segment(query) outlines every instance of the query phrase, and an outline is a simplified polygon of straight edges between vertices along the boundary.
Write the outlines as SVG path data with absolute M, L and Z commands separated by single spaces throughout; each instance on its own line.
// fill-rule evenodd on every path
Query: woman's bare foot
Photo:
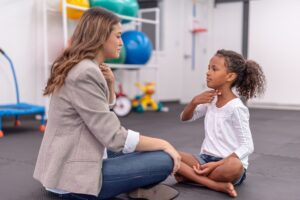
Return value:
M 216 183 L 219 185 L 216 188 L 217 191 L 221 191 L 222 192 L 227 193 L 232 197 L 237 197 L 237 193 L 232 183 L 227 183 L 220 182 Z

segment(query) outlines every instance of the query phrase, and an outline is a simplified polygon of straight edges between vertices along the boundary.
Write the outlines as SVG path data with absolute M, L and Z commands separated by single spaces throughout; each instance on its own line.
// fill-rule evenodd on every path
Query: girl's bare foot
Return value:
M 232 183 L 228 183 L 218 182 L 218 186 L 217 186 L 216 190 L 219 191 L 226 193 L 227 193 L 232 197 L 237 197 L 237 193 Z

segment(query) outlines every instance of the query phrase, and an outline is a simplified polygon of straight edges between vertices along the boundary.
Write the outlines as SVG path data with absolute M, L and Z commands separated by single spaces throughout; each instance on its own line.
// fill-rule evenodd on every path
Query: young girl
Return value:
M 182 162 L 180 168 L 175 176 L 178 182 L 187 181 L 191 181 L 205 186 L 211 189 L 227 193 L 233 197 L 237 196 L 234 186 L 242 183 L 246 177 L 246 170 L 248 166 L 248 157 L 254 150 L 251 132 L 249 126 L 249 113 L 248 109 L 232 90 L 235 86 L 238 95 L 242 96 L 248 100 L 249 99 L 263 93 L 265 88 L 265 77 L 261 68 L 256 62 L 244 59 L 241 55 L 235 52 L 226 50 L 219 50 L 211 59 L 208 67 L 207 78 L 207 86 L 212 89 L 204 92 L 194 97 L 191 102 L 187 105 L 181 114 L 181 121 L 193 121 L 201 117 L 205 116 L 205 138 L 199 155 L 192 155 L 187 153 L 181 152 Z

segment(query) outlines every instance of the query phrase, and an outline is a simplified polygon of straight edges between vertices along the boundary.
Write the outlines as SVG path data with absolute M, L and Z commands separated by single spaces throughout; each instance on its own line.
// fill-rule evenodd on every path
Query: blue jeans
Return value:
M 103 160 L 103 165 L 102 172 L 103 180 L 102 187 L 100 193 L 98 197 L 90 195 L 70 193 L 66 194 L 58 195 L 64 199 L 81 200 L 95 200 L 106 199 L 111 198 L 118 195 L 122 193 L 126 193 L 138 188 L 157 184 L 165 179 L 169 176 L 172 171 L 173 167 L 173 161 L 169 155 L 162 151 L 154 151 L 152 152 L 137 152 L 126 154 L 116 154 L 108 153 L 108 159 Z M 113 155 L 112 157 L 109 155 Z

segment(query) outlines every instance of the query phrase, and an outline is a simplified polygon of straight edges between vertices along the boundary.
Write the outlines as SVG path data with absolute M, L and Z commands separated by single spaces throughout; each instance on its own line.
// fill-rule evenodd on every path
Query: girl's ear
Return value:
M 237 77 L 237 74 L 233 72 L 231 72 L 227 74 L 227 81 L 230 82 L 234 82 Z

